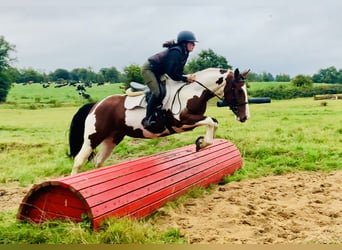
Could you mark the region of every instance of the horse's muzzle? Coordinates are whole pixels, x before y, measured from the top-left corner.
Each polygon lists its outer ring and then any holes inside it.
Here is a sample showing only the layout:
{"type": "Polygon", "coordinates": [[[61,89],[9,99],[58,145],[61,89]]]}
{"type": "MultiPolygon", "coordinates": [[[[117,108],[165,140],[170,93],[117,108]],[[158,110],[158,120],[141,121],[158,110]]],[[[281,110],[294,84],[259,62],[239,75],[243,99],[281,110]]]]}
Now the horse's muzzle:
{"type": "Polygon", "coordinates": [[[240,122],[243,123],[247,120],[247,116],[244,117],[239,119],[240,122]]]}

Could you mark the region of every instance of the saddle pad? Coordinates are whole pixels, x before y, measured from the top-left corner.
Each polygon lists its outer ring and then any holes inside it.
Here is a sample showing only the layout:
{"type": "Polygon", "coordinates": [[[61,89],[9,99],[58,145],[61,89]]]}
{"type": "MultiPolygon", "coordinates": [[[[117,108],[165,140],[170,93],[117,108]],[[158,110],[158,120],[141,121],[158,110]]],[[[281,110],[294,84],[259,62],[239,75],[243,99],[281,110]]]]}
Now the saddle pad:
{"type": "Polygon", "coordinates": [[[133,109],[137,107],[146,108],[147,104],[146,100],[145,95],[141,95],[139,96],[127,96],[125,101],[124,106],[127,109],[133,109]]]}

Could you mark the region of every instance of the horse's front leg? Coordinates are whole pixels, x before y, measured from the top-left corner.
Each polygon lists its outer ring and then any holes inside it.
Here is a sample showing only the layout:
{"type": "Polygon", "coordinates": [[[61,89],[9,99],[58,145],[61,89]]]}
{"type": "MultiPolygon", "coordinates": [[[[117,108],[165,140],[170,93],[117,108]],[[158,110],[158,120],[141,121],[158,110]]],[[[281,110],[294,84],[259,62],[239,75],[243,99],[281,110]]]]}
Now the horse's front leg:
{"type": "Polygon", "coordinates": [[[196,151],[197,151],[210,145],[213,144],[213,143],[217,128],[218,128],[218,122],[215,118],[207,117],[205,119],[196,123],[197,126],[206,126],[206,133],[204,137],[203,136],[199,137],[196,141],[196,151]]]}

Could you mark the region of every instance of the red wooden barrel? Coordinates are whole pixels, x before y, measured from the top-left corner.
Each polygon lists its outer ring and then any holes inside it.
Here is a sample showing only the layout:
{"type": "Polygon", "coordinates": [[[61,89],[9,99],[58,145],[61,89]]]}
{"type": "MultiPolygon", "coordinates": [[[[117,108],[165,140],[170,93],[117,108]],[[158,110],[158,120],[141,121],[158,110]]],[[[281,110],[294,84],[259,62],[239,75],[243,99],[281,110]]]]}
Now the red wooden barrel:
{"type": "Polygon", "coordinates": [[[197,152],[194,145],[187,146],[102,168],[41,183],[32,187],[21,203],[17,217],[20,220],[26,220],[31,222],[40,223],[50,219],[66,219],[78,222],[82,221],[86,217],[91,223],[94,228],[98,227],[103,219],[109,216],[128,216],[136,218],[140,218],[148,215],[155,211],[168,201],[186,192],[196,186],[206,186],[220,182],[224,176],[233,174],[234,171],[242,166],[242,160],[239,150],[228,140],[216,139],[212,145],[197,152]]]}

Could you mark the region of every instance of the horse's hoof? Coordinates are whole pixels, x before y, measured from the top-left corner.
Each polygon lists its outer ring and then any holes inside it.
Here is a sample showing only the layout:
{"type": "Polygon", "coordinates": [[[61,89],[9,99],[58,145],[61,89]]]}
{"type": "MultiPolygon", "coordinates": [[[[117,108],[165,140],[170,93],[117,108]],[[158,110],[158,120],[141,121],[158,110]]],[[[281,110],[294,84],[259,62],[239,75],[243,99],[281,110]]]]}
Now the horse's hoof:
{"type": "Polygon", "coordinates": [[[204,138],[205,137],[201,136],[197,138],[195,143],[196,145],[196,152],[200,150],[201,148],[202,150],[201,144],[204,138]]]}

